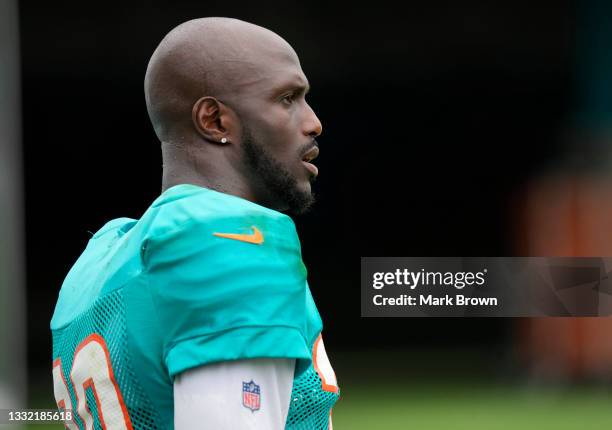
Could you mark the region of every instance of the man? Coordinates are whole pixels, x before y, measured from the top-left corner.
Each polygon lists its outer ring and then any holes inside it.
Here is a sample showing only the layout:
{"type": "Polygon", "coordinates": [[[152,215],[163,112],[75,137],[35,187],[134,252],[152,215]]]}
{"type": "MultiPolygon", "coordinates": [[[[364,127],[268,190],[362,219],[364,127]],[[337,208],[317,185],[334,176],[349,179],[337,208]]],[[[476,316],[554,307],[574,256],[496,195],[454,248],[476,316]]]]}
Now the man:
{"type": "Polygon", "coordinates": [[[208,18],[189,21],[173,29],[160,43],[149,62],[144,84],[148,112],[163,149],[163,192],[138,221],[125,218],[112,220],[96,232],[63,283],[52,321],[54,393],[59,407],[74,411],[74,419],[66,424],[68,428],[140,429],[160,428],[193,429],[331,429],[331,409],[340,393],[321,338],[322,323],[310,293],[295,227],[290,217],[279,212],[302,213],[314,203],[311,187],[318,170],[311,162],[319,153],[315,138],[321,134],[321,123],[305,100],[309,85],[294,51],[286,41],[266,29],[234,19],[208,18]]]}

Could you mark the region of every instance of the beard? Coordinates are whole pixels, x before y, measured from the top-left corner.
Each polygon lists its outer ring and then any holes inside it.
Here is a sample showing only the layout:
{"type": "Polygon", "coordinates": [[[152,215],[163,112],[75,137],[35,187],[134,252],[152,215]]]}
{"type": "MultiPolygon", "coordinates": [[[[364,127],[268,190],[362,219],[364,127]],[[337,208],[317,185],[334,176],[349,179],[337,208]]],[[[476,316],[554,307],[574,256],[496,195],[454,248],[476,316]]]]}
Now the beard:
{"type": "MultiPolygon", "coordinates": [[[[244,126],[242,136],[242,143],[247,163],[259,177],[269,192],[277,199],[283,202],[288,207],[287,211],[297,215],[305,213],[311,208],[315,201],[315,196],[313,192],[301,190],[295,177],[278,161],[267,151],[264,145],[256,140],[248,128],[244,126]]],[[[310,182],[313,183],[315,178],[311,177],[310,182]]]]}

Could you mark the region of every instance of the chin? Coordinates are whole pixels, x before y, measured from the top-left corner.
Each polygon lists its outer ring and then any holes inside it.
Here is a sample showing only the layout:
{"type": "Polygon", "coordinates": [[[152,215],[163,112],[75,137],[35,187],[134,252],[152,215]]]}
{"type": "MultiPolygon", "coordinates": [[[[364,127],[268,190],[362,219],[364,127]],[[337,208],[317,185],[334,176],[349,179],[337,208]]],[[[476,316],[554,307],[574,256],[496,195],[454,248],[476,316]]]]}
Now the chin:
{"type": "Polygon", "coordinates": [[[303,182],[299,184],[298,189],[300,195],[301,193],[301,199],[304,200],[308,200],[313,198],[313,194],[312,185],[309,181],[303,181],[303,182]]]}
{"type": "Polygon", "coordinates": [[[303,214],[309,211],[312,207],[315,202],[315,196],[311,189],[310,183],[306,182],[299,188],[299,192],[295,193],[292,200],[291,205],[290,212],[297,215],[303,214]]]}
{"type": "Polygon", "coordinates": [[[305,193],[312,193],[312,186],[310,181],[306,180],[301,183],[300,190],[301,191],[305,193]]]}

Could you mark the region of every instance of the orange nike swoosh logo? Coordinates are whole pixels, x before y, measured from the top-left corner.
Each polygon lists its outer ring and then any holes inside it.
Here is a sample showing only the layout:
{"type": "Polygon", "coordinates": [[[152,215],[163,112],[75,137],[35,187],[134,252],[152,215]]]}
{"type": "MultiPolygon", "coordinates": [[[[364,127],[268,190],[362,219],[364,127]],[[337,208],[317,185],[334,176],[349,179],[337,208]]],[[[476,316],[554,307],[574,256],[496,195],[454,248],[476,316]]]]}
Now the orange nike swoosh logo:
{"type": "Polygon", "coordinates": [[[253,233],[251,234],[241,234],[219,233],[213,233],[214,236],[225,238],[232,239],[249,243],[261,245],[264,241],[264,237],[260,230],[253,226],[252,225],[253,233]]]}

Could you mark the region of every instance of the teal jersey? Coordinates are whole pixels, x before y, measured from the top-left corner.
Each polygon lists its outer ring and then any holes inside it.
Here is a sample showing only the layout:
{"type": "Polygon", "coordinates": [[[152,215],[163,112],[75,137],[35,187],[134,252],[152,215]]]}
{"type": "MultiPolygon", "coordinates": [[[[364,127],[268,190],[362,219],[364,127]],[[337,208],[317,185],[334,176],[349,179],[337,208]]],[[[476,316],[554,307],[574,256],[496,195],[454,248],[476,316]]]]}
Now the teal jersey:
{"type": "MultiPolygon", "coordinates": [[[[74,419],[66,425],[72,429],[173,429],[173,377],[188,369],[223,361],[257,358],[287,358],[297,360],[286,429],[327,429],[332,406],[338,398],[339,390],[321,341],[322,322],[310,292],[297,233],[290,217],[240,198],[193,185],[182,184],[168,189],[151,205],[139,220],[124,218],[112,220],[95,233],[63,283],[52,320],[54,393],[59,407],[72,410],[74,419]]],[[[242,387],[237,387],[239,400],[242,387]]]]}

